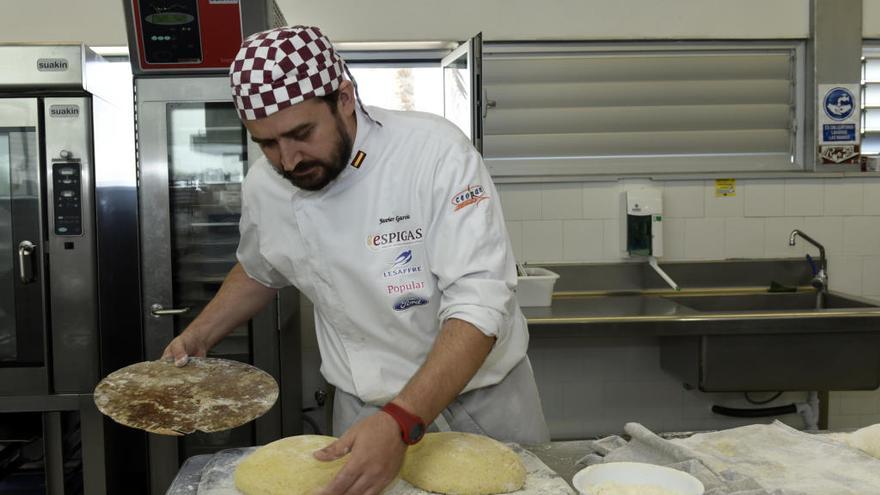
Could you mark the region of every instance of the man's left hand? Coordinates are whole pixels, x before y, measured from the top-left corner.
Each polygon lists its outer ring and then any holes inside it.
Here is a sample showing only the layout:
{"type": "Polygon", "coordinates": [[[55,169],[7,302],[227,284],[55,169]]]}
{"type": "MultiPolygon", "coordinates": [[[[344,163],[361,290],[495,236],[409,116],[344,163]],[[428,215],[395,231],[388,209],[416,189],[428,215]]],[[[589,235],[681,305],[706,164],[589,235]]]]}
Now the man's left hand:
{"type": "Polygon", "coordinates": [[[348,462],[331,482],[318,495],[378,495],[393,481],[398,474],[402,465],[407,446],[402,440],[400,429],[396,421],[388,414],[380,411],[355,424],[339,439],[327,447],[314,453],[314,457],[321,461],[331,461],[342,457],[349,453],[352,455],[348,462]]]}

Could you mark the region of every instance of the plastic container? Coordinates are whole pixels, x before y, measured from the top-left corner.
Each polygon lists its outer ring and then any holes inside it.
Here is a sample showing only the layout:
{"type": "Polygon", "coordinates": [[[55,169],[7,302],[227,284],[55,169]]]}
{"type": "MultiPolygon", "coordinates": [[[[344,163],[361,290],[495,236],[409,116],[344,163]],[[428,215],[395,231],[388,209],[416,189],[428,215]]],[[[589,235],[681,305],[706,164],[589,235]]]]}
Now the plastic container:
{"type": "Polygon", "coordinates": [[[538,267],[525,267],[527,276],[518,276],[518,285],[516,293],[517,299],[521,307],[530,306],[550,306],[552,298],[553,289],[556,281],[559,277],[559,275],[547,269],[538,267]]]}
{"type": "Polygon", "coordinates": [[[646,486],[662,489],[677,495],[704,495],[704,486],[698,479],[687,473],[670,468],[645,463],[631,462],[612,462],[590,466],[576,473],[572,480],[572,484],[581,495],[593,495],[598,487],[604,484],[612,484],[632,490],[637,487],[642,488],[646,486]]]}

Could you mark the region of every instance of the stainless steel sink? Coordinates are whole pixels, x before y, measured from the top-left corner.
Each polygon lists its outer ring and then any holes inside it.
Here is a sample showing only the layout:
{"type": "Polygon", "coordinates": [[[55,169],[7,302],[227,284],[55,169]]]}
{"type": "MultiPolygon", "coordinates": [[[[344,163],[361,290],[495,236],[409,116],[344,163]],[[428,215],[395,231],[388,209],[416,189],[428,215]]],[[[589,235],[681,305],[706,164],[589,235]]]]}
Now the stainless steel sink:
{"type": "MultiPolygon", "coordinates": [[[[702,312],[774,311],[804,311],[816,309],[816,294],[812,292],[792,293],[727,294],[723,295],[693,295],[665,296],[666,299],[691,309],[702,312]]],[[[824,309],[869,308],[878,307],[878,305],[832,293],[827,293],[824,302],[824,309]]]]}

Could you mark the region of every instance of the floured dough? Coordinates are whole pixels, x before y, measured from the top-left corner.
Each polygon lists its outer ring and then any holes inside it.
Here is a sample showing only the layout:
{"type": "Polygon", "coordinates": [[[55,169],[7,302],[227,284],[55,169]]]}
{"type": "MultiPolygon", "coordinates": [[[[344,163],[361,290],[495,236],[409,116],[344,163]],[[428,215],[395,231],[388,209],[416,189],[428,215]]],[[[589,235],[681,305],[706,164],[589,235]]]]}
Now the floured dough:
{"type": "Polygon", "coordinates": [[[839,435],[835,437],[850,446],[861,450],[876,458],[880,459],[880,424],[876,424],[856,431],[849,434],[839,435]]]}
{"type": "Polygon", "coordinates": [[[331,436],[303,435],[284,438],[260,447],[238,465],[234,477],[236,488],[246,495],[311,495],[328,484],[345,464],[348,460],[348,456],[329,462],[323,462],[314,458],[313,453],[335,441],[331,436]]]}
{"type": "Polygon", "coordinates": [[[486,436],[456,432],[427,433],[422,441],[408,449],[401,473],[402,479],[423,490],[450,495],[483,495],[507,493],[519,490],[524,485],[527,473],[518,455],[505,445],[486,436]]]}
{"type": "Polygon", "coordinates": [[[655,485],[639,484],[624,484],[610,481],[597,484],[586,489],[586,493],[590,495],[680,495],[680,492],[661,487],[655,485]]]}

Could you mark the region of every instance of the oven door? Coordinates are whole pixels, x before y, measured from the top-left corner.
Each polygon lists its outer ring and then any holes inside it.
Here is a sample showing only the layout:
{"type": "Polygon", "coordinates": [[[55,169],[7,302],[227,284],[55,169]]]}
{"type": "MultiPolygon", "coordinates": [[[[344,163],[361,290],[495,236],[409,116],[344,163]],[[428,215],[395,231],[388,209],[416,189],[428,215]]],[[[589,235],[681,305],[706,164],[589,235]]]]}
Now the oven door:
{"type": "Polygon", "coordinates": [[[43,216],[41,212],[42,194],[40,139],[40,101],[35,98],[0,98],[0,394],[40,394],[49,392],[46,349],[45,259],[43,216]]]}

